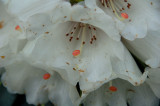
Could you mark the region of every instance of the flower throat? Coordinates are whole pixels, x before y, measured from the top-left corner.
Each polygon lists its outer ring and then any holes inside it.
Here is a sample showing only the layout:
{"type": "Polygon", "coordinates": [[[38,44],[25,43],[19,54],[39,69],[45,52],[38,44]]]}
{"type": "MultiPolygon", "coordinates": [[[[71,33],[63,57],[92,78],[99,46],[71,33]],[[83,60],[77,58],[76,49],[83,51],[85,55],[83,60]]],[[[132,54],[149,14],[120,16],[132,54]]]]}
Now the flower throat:
{"type": "Polygon", "coordinates": [[[97,40],[96,35],[96,29],[95,27],[91,25],[78,22],[73,22],[69,30],[66,34],[67,37],[69,37],[69,42],[72,42],[72,40],[76,40],[77,41],[81,40],[81,44],[79,49],[78,50],[74,50],[72,53],[73,57],[74,55],[75,57],[80,55],[82,51],[83,46],[87,43],[89,42],[86,42],[86,33],[87,28],[88,28],[89,31],[87,31],[88,32],[90,33],[87,33],[88,37],[90,37],[89,44],[93,44],[93,42],[97,40]]]}
{"type": "MultiPolygon", "coordinates": [[[[123,7],[119,7],[121,6],[117,3],[116,2],[115,0],[100,0],[101,4],[106,8],[110,8],[114,11],[113,12],[117,18],[121,21],[122,21],[129,18],[128,14],[124,12],[122,12],[126,9],[123,7]]],[[[125,3],[127,3],[127,7],[129,10],[131,5],[130,2],[129,4],[127,0],[124,0],[125,3]]],[[[118,3],[118,0],[117,1],[118,3]]]]}

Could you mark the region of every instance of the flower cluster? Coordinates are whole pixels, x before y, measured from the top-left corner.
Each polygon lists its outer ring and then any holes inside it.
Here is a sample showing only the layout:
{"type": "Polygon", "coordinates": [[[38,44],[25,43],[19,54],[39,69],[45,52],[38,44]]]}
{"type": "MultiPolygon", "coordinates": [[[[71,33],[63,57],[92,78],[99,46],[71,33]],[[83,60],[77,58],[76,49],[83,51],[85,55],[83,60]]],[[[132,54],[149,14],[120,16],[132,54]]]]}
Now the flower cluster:
{"type": "Polygon", "coordinates": [[[12,93],[25,94],[28,103],[36,105],[45,103],[49,101],[58,106],[77,106],[82,103],[85,106],[127,106],[127,104],[134,106],[158,106],[160,95],[159,89],[160,89],[160,39],[160,23],[159,19],[160,15],[160,0],[76,0],[10,0],[0,0],[0,68],[4,68],[5,72],[0,72],[3,75],[1,79],[4,86],[12,93]],[[79,85],[78,89],[75,85],[79,85]]]}

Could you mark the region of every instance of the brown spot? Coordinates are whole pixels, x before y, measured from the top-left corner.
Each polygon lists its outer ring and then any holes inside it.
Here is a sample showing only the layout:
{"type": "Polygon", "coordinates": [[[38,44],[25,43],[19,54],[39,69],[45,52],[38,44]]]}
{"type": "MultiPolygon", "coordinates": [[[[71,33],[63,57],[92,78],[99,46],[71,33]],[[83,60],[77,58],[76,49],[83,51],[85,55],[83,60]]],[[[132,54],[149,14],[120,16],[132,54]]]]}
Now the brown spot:
{"type": "Polygon", "coordinates": [[[73,68],[74,71],[76,71],[76,68],[73,68]]]}
{"type": "Polygon", "coordinates": [[[138,84],[136,81],[135,83],[136,87],[138,84]]]}
{"type": "Polygon", "coordinates": [[[150,2],[151,5],[153,5],[153,2],[150,2]]]}
{"type": "Polygon", "coordinates": [[[86,19],[81,19],[81,21],[84,21],[86,19]]]}
{"type": "Polygon", "coordinates": [[[67,16],[64,16],[64,18],[67,18],[67,16]]]}
{"type": "Polygon", "coordinates": [[[136,34],[136,39],[138,36],[138,34],[136,34]]]}
{"type": "Polygon", "coordinates": [[[80,69],[79,72],[86,72],[84,70],[80,69]]]}
{"type": "Polygon", "coordinates": [[[4,57],[6,56],[1,56],[2,59],[6,58],[4,57]]]}
{"type": "Polygon", "coordinates": [[[128,70],[125,71],[128,72],[128,70]]]}
{"type": "Polygon", "coordinates": [[[103,83],[103,81],[99,81],[99,83],[103,83]]]}
{"type": "Polygon", "coordinates": [[[87,8],[85,5],[84,8],[87,8]]]}
{"type": "Polygon", "coordinates": [[[81,92],[84,94],[87,92],[85,90],[81,92]]]}
{"type": "Polygon", "coordinates": [[[43,24],[42,26],[44,27],[46,25],[43,24]]]}
{"type": "Polygon", "coordinates": [[[73,19],[71,15],[70,19],[72,22],[73,19]]]}
{"type": "Polygon", "coordinates": [[[47,34],[49,34],[49,32],[44,32],[47,34]]]}
{"type": "Polygon", "coordinates": [[[128,89],[128,91],[133,92],[135,93],[136,92],[132,89],[128,89]]]}
{"type": "Polygon", "coordinates": [[[130,9],[131,5],[129,2],[127,5],[128,9],[130,9]]]}
{"type": "Polygon", "coordinates": [[[68,62],[65,63],[68,65],[70,65],[70,63],[68,62]]]}
{"type": "Polygon", "coordinates": [[[0,21],[0,29],[4,28],[3,27],[4,21],[0,21]]]}

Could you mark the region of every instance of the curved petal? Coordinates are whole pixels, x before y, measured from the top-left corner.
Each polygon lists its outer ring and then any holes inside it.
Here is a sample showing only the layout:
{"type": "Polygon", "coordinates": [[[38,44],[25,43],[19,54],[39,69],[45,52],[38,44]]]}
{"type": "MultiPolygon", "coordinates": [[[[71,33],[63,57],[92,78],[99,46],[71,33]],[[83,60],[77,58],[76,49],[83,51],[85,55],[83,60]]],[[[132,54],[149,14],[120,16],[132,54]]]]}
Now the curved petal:
{"type": "Polygon", "coordinates": [[[64,106],[65,103],[68,106],[69,106],[73,105],[73,101],[74,103],[78,97],[78,94],[76,90],[75,90],[76,88],[70,85],[60,78],[60,77],[57,73],[53,73],[49,79],[48,80],[44,80],[43,77],[43,75],[47,73],[47,72],[38,68],[36,68],[23,61],[15,61],[14,63],[6,67],[5,66],[6,71],[3,75],[2,77],[2,81],[3,83],[11,93],[18,93],[22,94],[25,93],[26,95],[27,102],[30,104],[32,104],[36,105],[46,103],[48,100],[48,98],[55,104],[59,106],[64,106]],[[71,89],[72,91],[72,92],[70,91],[71,89]],[[76,98],[73,98],[74,97],[76,98]]]}
{"type": "MultiPolygon", "coordinates": [[[[159,8],[156,8],[156,5],[160,2],[157,0],[148,0],[150,1],[144,0],[139,0],[138,2],[135,0],[130,0],[124,1],[120,0],[116,1],[112,1],[115,3],[115,7],[119,9],[124,8],[121,10],[116,10],[121,13],[126,13],[130,16],[129,17],[128,19],[121,22],[119,21],[113,12],[114,11],[110,8],[105,8],[100,2],[100,0],[85,0],[86,6],[92,9],[96,9],[100,11],[100,9],[104,11],[108,17],[109,16],[110,16],[114,18],[115,21],[116,19],[117,28],[120,32],[121,36],[129,40],[133,40],[136,38],[142,38],[146,36],[148,28],[149,29],[158,28],[155,26],[160,26],[159,17],[160,15],[159,8]]],[[[109,2],[111,1],[106,1],[109,2]]]]}
{"type": "Polygon", "coordinates": [[[148,80],[147,78],[147,83],[149,84],[155,95],[159,98],[160,98],[160,91],[159,93],[160,85],[160,81],[159,83],[160,75],[160,68],[147,68],[145,69],[149,71],[148,77],[149,76],[148,80]]]}
{"type": "Polygon", "coordinates": [[[158,106],[159,101],[152,92],[150,88],[149,88],[147,84],[144,84],[138,87],[135,87],[125,81],[118,79],[112,81],[113,85],[116,86],[117,90],[118,91],[114,92],[109,91],[109,85],[107,84],[104,85],[100,88],[95,91],[94,91],[87,96],[83,101],[84,105],[87,106],[107,106],[105,105],[114,106],[127,106],[128,103],[131,106],[158,106]]]}
{"type": "MultiPolygon", "coordinates": [[[[58,4],[62,2],[64,0],[31,0],[23,1],[23,2],[20,0],[11,0],[7,2],[8,10],[8,11],[14,15],[18,16],[21,20],[25,21],[31,16],[35,14],[42,13],[47,11],[51,11],[50,10],[55,8],[58,4]]],[[[6,3],[6,1],[3,2],[6,3]]]]}
{"type": "Polygon", "coordinates": [[[44,71],[35,68],[21,61],[18,61],[13,64],[10,65],[5,68],[6,70],[2,77],[2,81],[5,87],[7,87],[8,90],[13,93],[19,93],[21,94],[26,93],[27,97],[27,102],[31,104],[36,104],[43,103],[48,101],[47,95],[47,91],[46,91],[42,89],[45,84],[45,81],[40,77],[43,77],[44,71]]]}
{"type": "Polygon", "coordinates": [[[72,20],[70,21],[75,21],[80,22],[87,23],[99,28],[105,32],[109,37],[117,41],[120,41],[120,37],[118,29],[117,31],[116,28],[115,21],[109,16],[104,14],[106,13],[102,12],[97,12],[96,8],[95,10],[94,10],[87,8],[82,7],[84,6],[77,5],[75,6],[73,6],[71,14],[71,18],[72,20]]]}
{"type": "MultiPolygon", "coordinates": [[[[107,36],[104,32],[97,28],[96,32],[97,40],[92,44],[89,43],[90,37],[88,36],[90,32],[89,28],[85,28],[86,30],[79,36],[83,36],[86,38],[84,47],[83,47],[81,55],[77,58],[73,57],[72,53],[74,50],[78,50],[81,46],[81,41],[74,40],[70,43],[69,41],[66,36],[65,36],[68,29],[68,27],[72,26],[73,22],[68,22],[59,24],[56,25],[51,27],[47,34],[43,33],[40,35],[38,35],[38,38],[32,41],[28,42],[28,43],[24,49],[23,52],[26,58],[26,59],[29,63],[46,70],[52,74],[52,70],[56,70],[62,77],[63,78],[75,86],[78,81],[80,81],[82,90],[89,92],[98,87],[104,83],[114,78],[121,78],[127,80],[133,84],[136,85],[142,84],[148,74],[146,73],[145,72],[143,76],[142,75],[136,64],[131,56],[121,42],[118,42],[111,39],[107,36]],[[88,83],[91,83],[91,86],[88,86],[88,83]],[[57,30],[60,28],[62,30],[57,30]],[[74,77],[69,77],[72,76],[74,77]]],[[[81,37],[80,40],[82,39],[81,37]]]]}
{"type": "Polygon", "coordinates": [[[109,36],[115,40],[119,41],[120,40],[120,36],[118,30],[115,30],[116,26],[115,25],[115,21],[110,17],[106,15],[105,14],[103,11],[99,12],[95,12],[98,10],[92,10],[88,8],[85,8],[85,6],[78,4],[73,6],[72,7],[70,3],[62,0],[44,0],[39,0],[25,1],[27,2],[22,5],[18,5],[23,3],[20,2],[22,1],[18,0],[11,0],[8,7],[10,12],[17,16],[23,21],[28,21],[29,18],[34,15],[43,13],[48,14],[49,17],[50,15],[50,21],[51,19],[52,23],[57,23],[67,21],[76,21],[86,23],[88,23],[97,27],[98,27],[106,32],[108,35],[109,36]]]}
{"type": "Polygon", "coordinates": [[[1,56],[0,61],[0,67],[2,67],[13,62],[14,57],[16,57],[16,55],[24,46],[26,42],[26,38],[25,36],[23,27],[21,27],[21,22],[15,18],[13,18],[10,14],[9,15],[5,9],[5,6],[0,1],[0,14],[1,12],[0,21],[0,58],[1,56]],[[19,31],[18,29],[17,31],[15,28],[18,24],[20,27],[19,31]]]}
{"type": "Polygon", "coordinates": [[[142,61],[146,63],[148,65],[153,68],[159,67],[160,65],[160,58],[159,54],[160,50],[159,41],[160,43],[160,37],[158,33],[154,31],[149,31],[147,36],[145,38],[141,39],[137,39],[133,41],[123,40],[125,44],[132,53],[138,58],[142,61]]]}

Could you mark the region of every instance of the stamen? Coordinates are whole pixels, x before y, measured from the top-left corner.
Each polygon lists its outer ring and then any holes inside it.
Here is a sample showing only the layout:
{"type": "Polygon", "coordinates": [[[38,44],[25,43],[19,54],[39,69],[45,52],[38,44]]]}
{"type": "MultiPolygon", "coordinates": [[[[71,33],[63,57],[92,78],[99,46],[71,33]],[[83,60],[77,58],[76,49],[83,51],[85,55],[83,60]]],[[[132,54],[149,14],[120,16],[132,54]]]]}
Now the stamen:
{"type": "Polygon", "coordinates": [[[117,90],[118,89],[114,86],[112,86],[112,81],[110,81],[109,84],[109,90],[113,92],[116,92],[117,90]]]}
{"type": "MultiPolygon", "coordinates": [[[[108,7],[112,7],[110,8],[114,11],[113,12],[117,18],[121,21],[126,20],[124,19],[128,19],[128,17],[129,17],[127,13],[117,13],[123,11],[124,9],[124,7],[120,8],[120,5],[117,3],[113,3],[113,0],[100,0],[100,2],[101,2],[103,6],[107,8],[108,7]],[[116,5],[116,9],[115,7],[116,5]]],[[[127,5],[128,9],[130,8],[131,4],[128,3],[127,5]]],[[[126,2],[126,1],[125,0],[125,2],[126,2]]]]}
{"type": "Polygon", "coordinates": [[[79,40],[80,34],[81,36],[82,29],[80,25],[78,26],[80,27],[78,35],[76,39],[79,40]]]}
{"type": "Polygon", "coordinates": [[[86,27],[88,27],[91,33],[90,36],[91,36],[90,40],[90,44],[92,44],[93,41],[96,40],[96,28],[91,25],[80,23],[75,23],[75,21],[71,27],[73,28],[69,30],[72,30],[68,33],[66,33],[66,36],[70,36],[69,40],[71,43],[73,39],[77,39],[76,40],[77,42],[80,38],[81,40],[81,44],[79,49],[73,51],[72,54],[74,57],[80,56],[80,55],[82,52],[83,47],[86,43],[85,39],[86,41],[86,27]],[[73,36],[74,34],[74,38],[73,36]],[[76,35],[76,38],[75,37],[76,35]]]}
{"type": "Polygon", "coordinates": [[[49,79],[51,75],[48,73],[47,73],[43,75],[43,79],[46,80],[48,80],[49,79]]]}
{"type": "Polygon", "coordinates": [[[83,26],[82,36],[82,40],[81,43],[82,41],[80,48],[81,53],[83,48],[84,43],[82,42],[85,42],[85,37],[86,25],[84,23],[83,26]]]}

